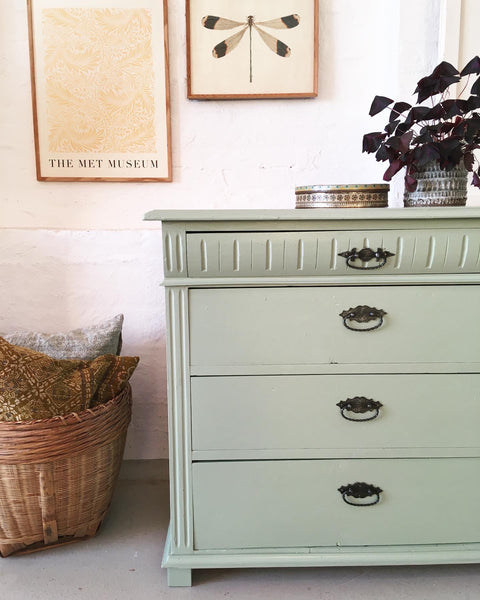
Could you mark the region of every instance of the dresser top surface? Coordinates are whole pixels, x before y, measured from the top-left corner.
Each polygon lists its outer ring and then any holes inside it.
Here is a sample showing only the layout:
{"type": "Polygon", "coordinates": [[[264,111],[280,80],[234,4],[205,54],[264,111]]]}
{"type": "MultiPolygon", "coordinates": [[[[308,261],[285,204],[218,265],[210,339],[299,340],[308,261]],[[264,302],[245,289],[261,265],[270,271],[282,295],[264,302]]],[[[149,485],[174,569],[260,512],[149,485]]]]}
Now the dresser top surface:
{"type": "Polygon", "coordinates": [[[327,221],[350,220],[393,220],[480,219],[480,207],[429,207],[427,208],[392,208],[350,209],[336,208],[298,209],[258,209],[250,210],[242,209],[220,210],[151,210],[145,214],[144,220],[149,221],[178,222],[190,222],[275,221],[327,221]]]}

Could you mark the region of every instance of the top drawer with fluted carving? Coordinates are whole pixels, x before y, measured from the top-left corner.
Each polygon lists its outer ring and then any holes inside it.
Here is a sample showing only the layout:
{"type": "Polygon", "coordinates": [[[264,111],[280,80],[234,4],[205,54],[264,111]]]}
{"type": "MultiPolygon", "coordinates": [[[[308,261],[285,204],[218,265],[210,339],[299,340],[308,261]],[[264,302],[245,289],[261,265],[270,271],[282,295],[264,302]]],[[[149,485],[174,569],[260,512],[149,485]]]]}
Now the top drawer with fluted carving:
{"type": "Polygon", "coordinates": [[[480,272],[480,229],[453,229],[419,230],[407,230],[309,231],[266,232],[187,233],[187,264],[189,277],[251,277],[347,275],[360,273],[381,274],[470,273],[480,272]]]}

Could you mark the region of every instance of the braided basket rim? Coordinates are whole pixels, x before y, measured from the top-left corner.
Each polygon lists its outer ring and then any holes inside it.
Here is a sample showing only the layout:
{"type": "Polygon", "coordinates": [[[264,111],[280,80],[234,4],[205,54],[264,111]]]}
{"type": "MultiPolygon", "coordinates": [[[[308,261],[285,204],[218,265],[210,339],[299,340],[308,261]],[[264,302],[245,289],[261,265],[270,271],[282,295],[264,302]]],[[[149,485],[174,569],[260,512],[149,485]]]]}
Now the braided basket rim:
{"type": "Polygon", "coordinates": [[[0,421],[0,465],[41,463],[59,459],[68,454],[76,454],[108,443],[127,430],[131,417],[132,392],[129,383],[120,394],[106,403],[81,412],[32,421],[0,421]]]}

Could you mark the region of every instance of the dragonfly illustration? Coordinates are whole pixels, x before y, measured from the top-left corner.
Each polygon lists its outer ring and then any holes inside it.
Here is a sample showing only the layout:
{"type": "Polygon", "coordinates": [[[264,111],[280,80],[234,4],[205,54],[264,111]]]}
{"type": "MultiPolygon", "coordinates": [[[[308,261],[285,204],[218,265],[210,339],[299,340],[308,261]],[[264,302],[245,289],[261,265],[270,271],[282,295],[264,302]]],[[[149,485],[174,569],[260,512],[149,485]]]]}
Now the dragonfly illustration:
{"type": "Polygon", "coordinates": [[[214,30],[227,30],[242,27],[239,31],[222,41],[213,48],[212,53],[215,58],[221,58],[236,48],[242,39],[246,31],[249,30],[250,68],[250,82],[253,82],[252,53],[252,29],[256,30],[266,45],[276,54],[281,57],[289,57],[292,51],[285,43],[263,30],[262,27],[266,27],[276,29],[290,29],[299,25],[300,17],[297,13],[290,15],[256,23],[252,15],[248,16],[246,22],[241,22],[228,19],[221,17],[209,15],[202,18],[202,24],[205,28],[214,30]]]}

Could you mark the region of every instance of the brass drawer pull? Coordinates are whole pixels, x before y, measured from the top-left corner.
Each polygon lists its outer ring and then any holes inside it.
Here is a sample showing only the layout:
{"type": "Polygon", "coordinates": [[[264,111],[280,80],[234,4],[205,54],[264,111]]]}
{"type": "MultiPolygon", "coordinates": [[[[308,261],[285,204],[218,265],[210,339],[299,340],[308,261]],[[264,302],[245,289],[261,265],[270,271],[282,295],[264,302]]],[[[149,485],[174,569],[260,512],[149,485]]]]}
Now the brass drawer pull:
{"type": "Polygon", "coordinates": [[[346,328],[352,331],[371,331],[379,328],[383,323],[383,317],[387,314],[384,310],[364,305],[358,305],[360,306],[343,311],[340,315],[343,319],[343,323],[346,328]],[[373,320],[378,320],[378,322],[373,326],[366,328],[354,328],[349,325],[349,321],[354,321],[358,323],[366,323],[373,320]]]}
{"type": "Polygon", "coordinates": [[[342,417],[349,421],[360,422],[364,422],[372,420],[378,417],[379,413],[379,409],[384,405],[378,401],[364,397],[356,397],[341,401],[336,404],[340,409],[342,417]],[[351,412],[355,414],[362,414],[375,411],[375,415],[360,419],[349,417],[345,412],[351,412]]]}
{"type": "Polygon", "coordinates": [[[372,506],[376,504],[380,501],[380,494],[384,490],[371,484],[368,484],[364,482],[357,482],[352,484],[348,484],[345,486],[341,486],[338,490],[342,496],[342,499],[348,504],[352,506],[364,507],[365,506],[372,506]],[[367,502],[353,502],[348,499],[349,498],[361,499],[374,497],[373,501],[367,502]]]}
{"type": "Polygon", "coordinates": [[[360,270],[370,270],[382,268],[386,263],[388,258],[395,255],[395,254],[386,250],[379,248],[375,251],[369,248],[364,248],[357,252],[357,248],[353,248],[350,250],[339,253],[337,255],[346,258],[346,263],[349,268],[360,270]],[[353,263],[358,259],[363,263],[371,261],[374,257],[378,263],[371,266],[358,266],[353,263]]]}

